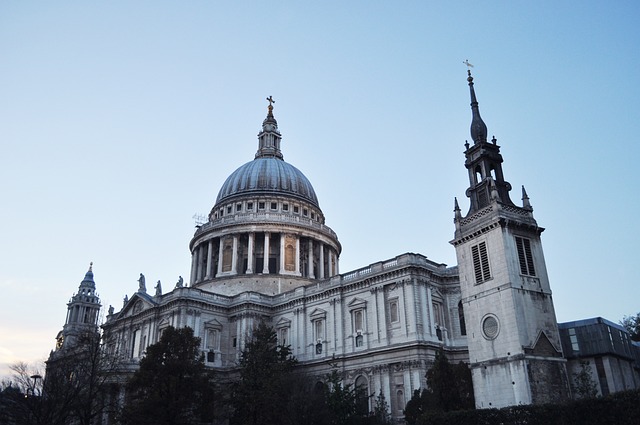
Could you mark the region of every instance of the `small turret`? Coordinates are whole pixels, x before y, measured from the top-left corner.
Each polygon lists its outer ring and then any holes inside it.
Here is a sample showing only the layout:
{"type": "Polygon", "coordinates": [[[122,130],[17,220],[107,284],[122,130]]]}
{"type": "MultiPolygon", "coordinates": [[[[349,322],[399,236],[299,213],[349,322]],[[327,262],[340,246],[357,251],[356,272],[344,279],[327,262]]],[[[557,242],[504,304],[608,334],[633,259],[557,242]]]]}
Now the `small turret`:
{"type": "Polygon", "coordinates": [[[276,101],[270,96],[265,99],[269,102],[268,113],[262,125],[262,131],[258,134],[259,144],[259,148],[254,158],[269,157],[276,157],[283,160],[283,155],[281,151],[280,146],[282,136],[278,129],[278,125],[273,113],[273,104],[276,101]]]}

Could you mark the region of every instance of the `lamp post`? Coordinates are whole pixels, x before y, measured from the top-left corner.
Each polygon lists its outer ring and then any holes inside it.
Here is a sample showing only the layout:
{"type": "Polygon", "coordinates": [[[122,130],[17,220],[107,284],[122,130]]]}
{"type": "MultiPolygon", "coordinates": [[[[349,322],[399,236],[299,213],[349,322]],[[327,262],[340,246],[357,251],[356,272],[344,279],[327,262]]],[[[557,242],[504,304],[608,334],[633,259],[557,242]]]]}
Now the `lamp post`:
{"type": "MultiPolygon", "coordinates": [[[[37,382],[38,379],[42,379],[42,376],[38,374],[35,374],[29,377],[32,379],[33,379],[32,392],[32,393],[35,397],[36,386],[37,382]]],[[[41,396],[41,392],[40,390],[40,394],[41,396]]]]}

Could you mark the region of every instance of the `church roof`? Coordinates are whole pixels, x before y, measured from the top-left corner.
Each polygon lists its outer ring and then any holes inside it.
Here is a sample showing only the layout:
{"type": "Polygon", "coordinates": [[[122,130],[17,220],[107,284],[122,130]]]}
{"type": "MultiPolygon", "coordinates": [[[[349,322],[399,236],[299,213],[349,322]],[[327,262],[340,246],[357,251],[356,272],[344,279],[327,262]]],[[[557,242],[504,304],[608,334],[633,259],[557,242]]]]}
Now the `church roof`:
{"type": "Polygon", "coordinates": [[[276,157],[258,157],[235,170],[226,180],[219,192],[216,203],[220,203],[229,198],[237,197],[238,195],[267,193],[271,195],[280,194],[291,196],[305,200],[319,207],[316,194],[310,182],[302,172],[292,165],[276,157]]]}
{"type": "Polygon", "coordinates": [[[310,182],[302,172],[292,165],[284,161],[282,153],[280,149],[281,135],[278,129],[277,122],[273,115],[273,99],[268,97],[269,104],[268,113],[262,125],[262,131],[258,134],[259,144],[255,159],[243,165],[233,172],[225,181],[217,196],[216,205],[239,196],[261,194],[291,196],[310,203],[319,207],[318,199],[310,182]]]}

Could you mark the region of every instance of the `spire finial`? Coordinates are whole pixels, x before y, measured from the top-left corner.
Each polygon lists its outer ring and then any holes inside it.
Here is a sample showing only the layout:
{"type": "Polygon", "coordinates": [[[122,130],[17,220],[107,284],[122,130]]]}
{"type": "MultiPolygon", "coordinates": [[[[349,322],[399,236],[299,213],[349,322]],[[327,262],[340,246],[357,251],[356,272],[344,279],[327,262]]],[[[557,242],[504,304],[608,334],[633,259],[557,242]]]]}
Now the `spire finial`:
{"type": "Polygon", "coordinates": [[[88,271],[91,272],[92,272],[92,268],[93,262],[90,262],[90,266],[88,271]]]}
{"type": "Polygon", "coordinates": [[[524,185],[522,185],[522,194],[523,208],[530,211],[533,211],[533,209],[530,203],[530,200],[525,189],[524,185]]]}
{"type": "Polygon", "coordinates": [[[271,95],[265,99],[269,102],[268,110],[268,114],[269,116],[273,116],[273,112],[272,114],[273,109],[273,105],[275,102],[271,95]]]}
{"type": "Polygon", "coordinates": [[[468,76],[467,80],[470,88],[471,103],[472,115],[471,132],[471,136],[475,144],[482,142],[486,142],[487,138],[487,128],[480,115],[478,104],[475,93],[474,89],[473,78],[470,69],[468,69],[468,76]]]}

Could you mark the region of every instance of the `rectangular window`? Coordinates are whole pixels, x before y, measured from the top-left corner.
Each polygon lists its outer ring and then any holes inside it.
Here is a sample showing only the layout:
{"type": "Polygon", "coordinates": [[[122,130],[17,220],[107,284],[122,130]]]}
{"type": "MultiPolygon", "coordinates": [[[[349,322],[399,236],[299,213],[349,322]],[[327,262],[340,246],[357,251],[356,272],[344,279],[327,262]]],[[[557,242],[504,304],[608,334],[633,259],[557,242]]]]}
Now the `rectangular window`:
{"type": "Polygon", "coordinates": [[[278,332],[278,344],[280,345],[287,346],[288,342],[288,332],[289,328],[280,328],[278,332]]]}
{"type": "Polygon", "coordinates": [[[358,332],[358,331],[362,332],[364,328],[363,327],[363,310],[357,310],[353,312],[353,318],[354,332],[358,332]]]}
{"type": "Polygon", "coordinates": [[[299,208],[298,206],[294,206],[294,213],[298,214],[299,212],[299,208]]]}
{"type": "Polygon", "coordinates": [[[247,205],[247,210],[252,211],[253,209],[253,202],[248,202],[247,205]]]}
{"type": "Polygon", "coordinates": [[[303,209],[303,216],[307,217],[306,216],[308,215],[308,211],[307,209],[303,209]]]}
{"type": "Polygon", "coordinates": [[[488,254],[485,241],[471,247],[476,282],[478,284],[491,279],[491,275],[489,265],[488,254]]]}
{"type": "Polygon", "coordinates": [[[240,212],[242,209],[242,205],[243,204],[239,203],[237,204],[236,205],[236,212],[240,212]]]}
{"type": "Polygon", "coordinates": [[[139,357],[140,349],[140,335],[141,333],[139,329],[138,329],[134,331],[132,341],[132,347],[131,358],[135,358],[139,357]]]}
{"type": "Polygon", "coordinates": [[[283,204],[282,207],[283,211],[288,211],[289,209],[289,205],[287,204],[283,204]]]}
{"type": "Polygon", "coordinates": [[[264,210],[265,208],[265,202],[259,202],[258,206],[259,210],[264,210]]]}
{"type": "Polygon", "coordinates": [[[572,346],[572,350],[575,352],[579,352],[579,345],[575,330],[575,328],[569,328],[568,331],[570,341],[572,346]]]}
{"type": "Polygon", "coordinates": [[[528,238],[515,237],[521,273],[524,275],[536,276],[535,268],[532,253],[531,246],[531,242],[528,238]]]}
{"type": "Polygon", "coordinates": [[[316,320],[314,323],[314,334],[316,341],[320,342],[324,341],[324,320],[316,320]]]}
{"type": "Polygon", "coordinates": [[[436,326],[440,326],[444,325],[442,304],[439,302],[434,302],[432,305],[434,316],[434,321],[436,326]]]}
{"type": "Polygon", "coordinates": [[[272,209],[270,210],[276,210],[277,208],[277,203],[275,202],[271,202],[270,208],[272,209]]]}
{"type": "Polygon", "coordinates": [[[399,322],[398,303],[397,299],[392,299],[394,300],[390,300],[388,304],[389,308],[389,317],[390,323],[395,323],[399,322]]]}
{"type": "Polygon", "coordinates": [[[215,350],[219,350],[219,331],[216,329],[208,329],[207,332],[207,348],[210,349],[215,350]]]}

